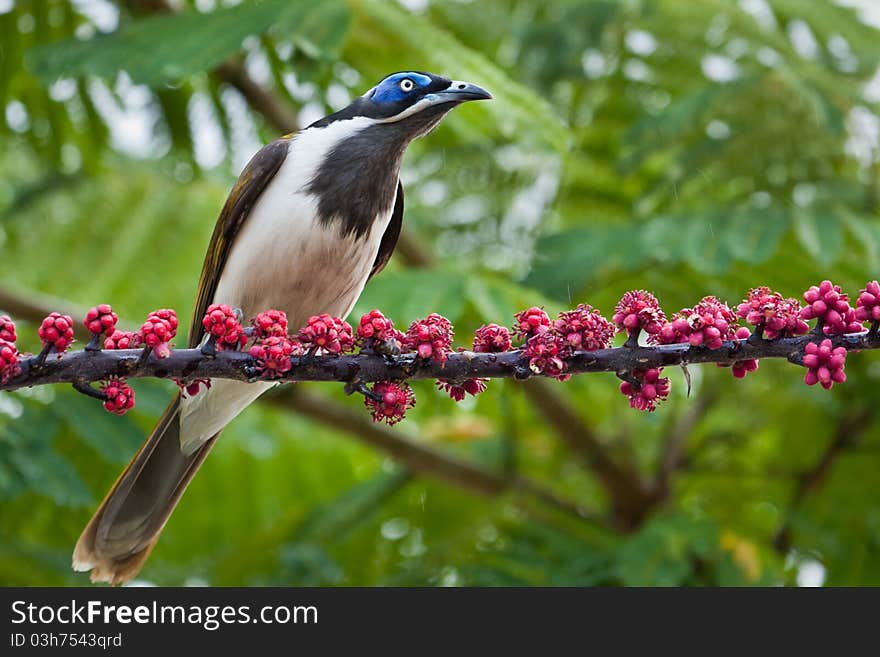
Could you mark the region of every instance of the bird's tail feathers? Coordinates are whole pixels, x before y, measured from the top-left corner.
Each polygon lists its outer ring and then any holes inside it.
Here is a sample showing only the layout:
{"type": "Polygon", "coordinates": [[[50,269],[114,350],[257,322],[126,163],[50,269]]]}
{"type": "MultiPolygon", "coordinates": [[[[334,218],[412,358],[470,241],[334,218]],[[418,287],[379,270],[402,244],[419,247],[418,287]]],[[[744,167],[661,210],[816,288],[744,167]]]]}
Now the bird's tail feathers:
{"type": "Polygon", "coordinates": [[[217,434],[190,454],[185,454],[180,447],[180,399],[179,394],[168,407],[154,430],[112,487],[80,536],[73,553],[73,569],[80,571],[91,571],[91,581],[107,581],[114,585],[123,583],[136,575],[149,555],[170,515],[190,481],[215,442],[217,434]]]}

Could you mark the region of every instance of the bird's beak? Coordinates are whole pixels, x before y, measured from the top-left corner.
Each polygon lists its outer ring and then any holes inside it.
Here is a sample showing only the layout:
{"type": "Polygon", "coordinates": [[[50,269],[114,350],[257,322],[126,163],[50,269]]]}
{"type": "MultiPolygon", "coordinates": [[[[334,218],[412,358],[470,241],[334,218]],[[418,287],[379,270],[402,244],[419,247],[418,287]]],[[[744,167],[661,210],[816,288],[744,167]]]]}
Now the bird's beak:
{"type": "Polygon", "coordinates": [[[446,102],[455,101],[462,102],[476,100],[485,100],[494,98],[488,91],[474,84],[461,81],[452,81],[450,85],[444,90],[435,93],[438,98],[441,102],[446,102]]]}

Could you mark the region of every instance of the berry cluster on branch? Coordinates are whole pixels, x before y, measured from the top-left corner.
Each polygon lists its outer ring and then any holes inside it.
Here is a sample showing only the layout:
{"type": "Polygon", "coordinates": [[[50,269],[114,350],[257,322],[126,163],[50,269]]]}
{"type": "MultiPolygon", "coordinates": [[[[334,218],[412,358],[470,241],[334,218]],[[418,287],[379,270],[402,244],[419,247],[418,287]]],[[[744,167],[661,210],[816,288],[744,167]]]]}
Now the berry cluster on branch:
{"type": "Polygon", "coordinates": [[[634,409],[651,412],[670,395],[670,380],[662,375],[664,366],[713,362],[740,378],[757,369],[759,359],[783,357],[806,368],[805,383],[827,388],[844,382],[847,352],[880,347],[880,283],[868,282],[852,305],[840,288],[827,280],[804,291],[805,306],[766,287],[755,287],[735,309],[711,295],[667,318],[654,294],[643,290],[625,292],[609,321],[591,305],[581,304],[552,318],[541,308],[535,306],[515,314],[512,328],[490,323],[476,330],[470,351],[453,349],[454,328],[449,320],[435,313],[412,322],[404,333],[378,309],[361,316],[355,330],[343,319],[325,314],[309,317],[306,325],[291,333],[285,313],[272,309],[261,312],[245,326],[241,312],[222,304],[211,304],[202,320],[205,338],[199,349],[175,350],[172,344],[179,324],[175,311],[163,308],[150,313],[137,332],[117,330],[117,315],[107,303],[90,309],[82,322],[93,336],[82,352],[65,353],[73,341],[73,318],[53,312],[38,327],[42,350],[36,355],[19,353],[15,325],[9,317],[0,315],[0,389],[13,389],[46,383],[71,382],[78,391],[101,400],[107,411],[122,415],[135,405],[135,393],[125,379],[140,376],[173,377],[184,396],[195,396],[210,388],[212,378],[273,381],[332,380],[346,383],[346,392],[360,392],[374,420],[396,424],[417,401],[407,379],[429,378],[455,401],[483,393],[490,378],[544,376],[564,381],[581,372],[612,371],[621,379],[620,390],[634,409]],[[615,332],[627,335],[622,347],[612,348],[615,332]]]}

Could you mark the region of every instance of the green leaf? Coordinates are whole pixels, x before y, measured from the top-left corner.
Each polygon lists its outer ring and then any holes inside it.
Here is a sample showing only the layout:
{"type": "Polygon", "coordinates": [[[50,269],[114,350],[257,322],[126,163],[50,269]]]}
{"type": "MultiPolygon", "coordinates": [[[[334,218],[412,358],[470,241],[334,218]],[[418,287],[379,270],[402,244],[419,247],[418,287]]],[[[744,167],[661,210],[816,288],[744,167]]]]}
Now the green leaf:
{"type": "Polygon", "coordinates": [[[26,56],[27,65],[45,82],[49,83],[60,77],[75,77],[87,75],[112,78],[121,70],[126,70],[135,82],[156,86],[209,70],[219,64],[240,48],[244,39],[251,35],[260,34],[276,23],[283,27],[286,36],[307,38],[320,51],[335,52],[344,37],[348,22],[345,5],[338,1],[311,3],[304,0],[256,0],[231,7],[225,7],[205,14],[189,11],[140,19],[122,26],[117,32],[84,41],[72,38],[32,49],[26,56]],[[318,28],[329,20],[333,28],[318,28]]]}
{"type": "Polygon", "coordinates": [[[776,251],[782,237],[788,229],[790,221],[788,214],[776,208],[770,208],[766,210],[757,210],[752,207],[736,210],[728,222],[722,238],[735,259],[757,264],[767,261],[776,251]]]}
{"type": "Polygon", "coordinates": [[[547,295],[567,303],[596,276],[603,272],[638,266],[644,255],[638,236],[638,228],[630,225],[600,225],[570,229],[541,238],[536,245],[536,255],[532,271],[526,279],[524,284],[535,287],[547,295]]]}
{"type": "Polygon", "coordinates": [[[398,328],[405,330],[409,323],[432,312],[440,313],[455,323],[461,314],[466,300],[465,289],[467,277],[464,273],[447,271],[441,272],[433,270],[416,270],[400,272],[386,272],[369,283],[356,305],[351,317],[356,321],[360,315],[376,308],[395,321],[398,328]]]}
{"type": "Polygon", "coordinates": [[[800,243],[809,255],[824,265],[829,265],[835,262],[843,244],[843,230],[838,216],[830,209],[813,208],[796,213],[795,218],[795,232],[800,243]]]}
{"type": "Polygon", "coordinates": [[[37,408],[34,403],[28,401],[24,406],[25,412],[16,422],[3,427],[4,434],[0,443],[0,498],[8,499],[29,491],[48,497],[61,506],[70,507],[84,506],[92,502],[92,495],[73,467],[65,458],[54,452],[52,447],[59,425],[57,419],[37,408]]]}
{"type": "Polygon", "coordinates": [[[58,394],[46,414],[64,421],[76,435],[78,439],[90,446],[108,462],[118,464],[126,464],[145,436],[139,427],[128,417],[115,416],[106,412],[99,402],[91,402],[78,394],[58,394]]]}

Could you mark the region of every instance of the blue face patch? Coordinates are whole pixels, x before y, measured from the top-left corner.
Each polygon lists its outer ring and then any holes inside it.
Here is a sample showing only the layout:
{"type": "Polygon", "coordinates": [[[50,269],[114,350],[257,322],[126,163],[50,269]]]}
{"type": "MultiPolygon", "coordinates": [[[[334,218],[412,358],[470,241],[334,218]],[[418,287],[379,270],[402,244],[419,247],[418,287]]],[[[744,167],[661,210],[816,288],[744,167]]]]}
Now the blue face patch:
{"type": "Polygon", "coordinates": [[[376,86],[371,98],[376,103],[394,103],[404,100],[420,90],[429,86],[432,82],[431,77],[415,72],[404,72],[391,75],[384,79],[376,86]]]}

